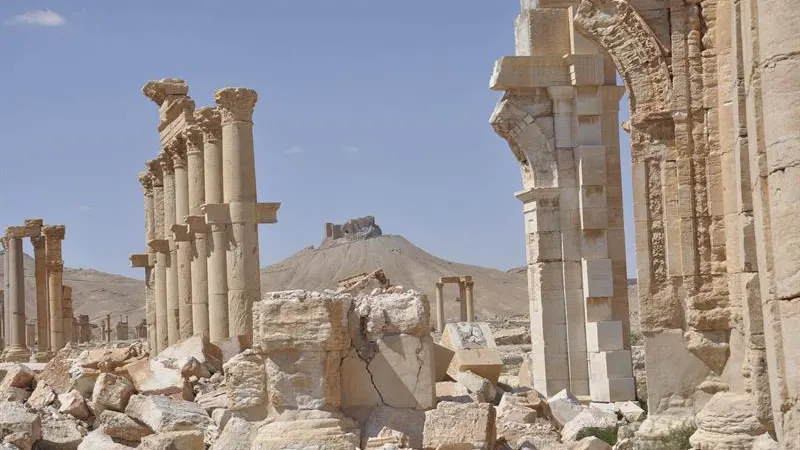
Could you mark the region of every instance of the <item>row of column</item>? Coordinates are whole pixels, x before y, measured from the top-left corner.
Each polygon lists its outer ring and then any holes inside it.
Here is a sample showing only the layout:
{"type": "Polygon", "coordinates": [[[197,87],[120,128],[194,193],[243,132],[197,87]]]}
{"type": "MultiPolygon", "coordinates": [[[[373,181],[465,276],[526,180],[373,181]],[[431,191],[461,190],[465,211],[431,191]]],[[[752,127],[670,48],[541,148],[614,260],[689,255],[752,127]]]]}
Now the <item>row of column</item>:
{"type": "Polygon", "coordinates": [[[157,158],[146,163],[147,170],[138,176],[144,190],[146,254],[130,255],[132,266],[145,268],[146,319],[147,339],[153,351],[158,351],[196,334],[204,334],[216,343],[234,335],[252,337],[252,304],[260,299],[260,268],[257,224],[275,222],[279,203],[257,203],[252,128],[252,115],[257,98],[256,91],[242,88],[225,88],[215,92],[216,107],[194,108],[194,103],[188,95],[188,87],[182,80],[166,79],[148,82],[142,90],[145,95],[159,105],[161,118],[159,127],[162,148],[157,158]]]}
{"type": "Polygon", "coordinates": [[[72,335],[72,314],[71,289],[67,286],[63,286],[63,266],[61,243],[65,236],[65,227],[61,225],[44,226],[42,219],[27,219],[22,226],[9,226],[1,240],[4,248],[4,283],[1,331],[0,343],[3,347],[3,360],[8,361],[27,361],[31,359],[31,351],[27,348],[25,301],[23,244],[24,238],[30,238],[34,249],[36,298],[36,333],[38,337],[34,360],[47,361],[54,351],[60,349],[64,344],[64,334],[72,335]]]}
{"type": "Polygon", "coordinates": [[[437,331],[442,332],[446,323],[444,309],[444,298],[443,294],[444,284],[450,283],[459,285],[460,319],[461,322],[471,322],[475,319],[474,306],[474,282],[471,276],[463,277],[441,277],[435,284],[436,308],[435,312],[436,316],[437,331]]]}

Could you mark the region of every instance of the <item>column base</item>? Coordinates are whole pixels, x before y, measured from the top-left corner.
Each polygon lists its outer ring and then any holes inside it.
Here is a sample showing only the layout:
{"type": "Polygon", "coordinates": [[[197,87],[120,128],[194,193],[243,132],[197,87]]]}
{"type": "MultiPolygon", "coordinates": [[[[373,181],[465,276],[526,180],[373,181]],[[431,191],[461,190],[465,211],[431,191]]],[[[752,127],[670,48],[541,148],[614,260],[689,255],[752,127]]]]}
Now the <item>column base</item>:
{"type": "Polygon", "coordinates": [[[27,348],[21,347],[7,347],[3,354],[3,360],[6,362],[15,362],[22,363],[30,361],[31,353],[27,348]]]}
{"type": "Polygon", "coordinates": [[[49,362],[52,358],[54,356],[52,352],[46,351],[42,352],[37,352],[32,354],[31,357],[31,361],[34,362],[49,362]]]}

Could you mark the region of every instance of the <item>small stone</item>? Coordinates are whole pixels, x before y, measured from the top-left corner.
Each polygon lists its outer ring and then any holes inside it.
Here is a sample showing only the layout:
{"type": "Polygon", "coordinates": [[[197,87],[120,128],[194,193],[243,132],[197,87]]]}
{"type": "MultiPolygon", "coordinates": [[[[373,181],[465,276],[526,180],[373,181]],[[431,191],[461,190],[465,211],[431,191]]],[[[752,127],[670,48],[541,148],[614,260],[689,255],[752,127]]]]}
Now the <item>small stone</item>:
{"type": "Polygon", "coordinates": [[[124,411],[130,398],[135,392],[132,384],[126,379],[122,377],[108,373],[103,373],[98,376],[93,389],[92,400],[95,406],[95,410],[99,412],[104,409],[108,409],[119,412],[124,411]]]}
{"type": "Polygon", "coordinates": [[[462,372],[457,372],[454,377],[456,381],[467,389],[467,391],[475,395],[479,402],[493,402],[497,394],[497,390],[492,382],[470,371],[464,371],[462,372]]]}
{"type": "Polygon", "coordinates": [[[205,448],[203,431],[197,430],[185,430],[183,431],[178,431],[164,432],[150,435],[143,438],[140,445],[136,448],[139,450],[196,450],[205,448]]]}
{"type": "Polygon", "coordinates": [[[150,427],[153,431],[160,433],[168,431],[194,429],[203,429],[212,423],[211,419],[203,408],[195,403],[182,400],[177,400],[162,396],[146,396],[137,394],[131,397],[125,412],[130,417],[150,427]]]}
{"type": "Polygon", "coordinates": [[[623,402],[615,402],[615,407],[625,419],[629,422],[637,422],[642,421],[646,418],[647,414],[636,402],[628,401],[623,402]]]}
{"type": "Polygon", "coordinates": [[[56,393],[47,383],[39,381],[27,401],[28,406],[36,410],[39,410],[54,403],[57,397],[56,393]]]}
{"type": "Polygon", "coordinates": [[[82,395],[77,390],[72,390],[67,393],[58,395],[58,399],[60,404],[59,412],[72,415],[74,417],[81,420],[88,420],[91,414],[87,405],[82,395]]]}
{"type": "Polygon", "coordinates": [[[537,411],[527,406],[527,399],[515,395],[510,393],[504,393],[497,408],[497,422],[511,422],[525,424],[534,422],[537,417],[537,411]]]}

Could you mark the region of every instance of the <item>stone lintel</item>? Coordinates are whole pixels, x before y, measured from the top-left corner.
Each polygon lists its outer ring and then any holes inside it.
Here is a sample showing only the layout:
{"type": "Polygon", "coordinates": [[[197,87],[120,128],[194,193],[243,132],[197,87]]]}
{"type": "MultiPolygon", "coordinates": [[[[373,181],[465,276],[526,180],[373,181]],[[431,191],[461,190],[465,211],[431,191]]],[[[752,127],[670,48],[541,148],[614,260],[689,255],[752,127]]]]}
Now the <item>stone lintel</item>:
{"type": "Polygon", "coordinates": [[[48,225],[43,227],[41,231],[43,232],[48,240],[50,239],[63,240],[65,237],[65,225],[48,225]]]}
{"type": "Polygon", "coordinates": [[[205,223],[209,225],[224,224],[231,224],[231,217],[229,205],[225,203],[217,204],[207,204],[209,203],[201,205],[200,209],[205,214],[205,223]]]}
{"type": "Polygon", "coordinates": [[[157,80],[149,80],[142,88],[142,92],[146,97],[150,99],[160,107],[166,99],[172,96],[186,96],[188,93],[188,86],[184,80],[175,78],[164,78],[157,80]]]}
{"type": "Polygon", "coordinates": [[[186,96],[186,101],[174,102],[172,107],[166,113],[165,123],[159,125],[160,139],[160,143],[162,148],[179,137],[183,141],[183,131],[189,126],[194,124],[194,102],[186,96]]]}
{"type": "Polygon", "coordinates": [[[269,203],[257,203],[256,206],[257,223],[262,224],[270,224],[277,223],[277,212],[281,205],[281,202],[273,202],[269,203]]]}
{"type": "Polygon", "coordinates": [[[171,229],[173,233],[173,239],[177,242],[185,242],[193,240],[194,236],[190,231],[189,226],[185,224],[174,224],[171,229]]]}
{"type": "Polygon", "coordinates": [[[545,56],[505,56],[496,61],[489,85],[491,90],[503,90],[526,89],[570,84],[571,80],[563,57],[545,56]]]}
{"type": "Polygon", "coordinates": [[[24,226],[26,230],[26,237],[36,237],[41,235],[41,230],[44,225],[42,219],[36,218],[38,219],[24,219],[24,226]]]}
{"type": "Polygon", "coordinates": [[[149,255],[145,254],[132,254],[128,256],[132,268],[143,268],[150,267],[150,260],[149,255]]]}
{"type": "Polygon", "coordinates": [[[560,194],[560,189],[551,187],[549,188],[532,188],[516,192],[514,196],[524,203],[528,203],[544,199],[558,199],[560,194]]]}
{"type": "Polygon", "coordinates": [[[565,64],[569,67],[570,83],[575,86],[592,86],[604,84],[605,79],[604,68],[604,55],[600,54],[568,54],[563,57],[565,64]]]}
{"type": "Polygon", "coordinates": [[[209,226],[206,224],[206,220],[205,216],[201,215],[189,215],[184,218],[189,230],[189,233],[198,234],[203,234],[208,233],[211,231],[209,226]]]}
{"type": "Polygon", "coordinates": [[[21,226],[8,226],[6,230],[5,236],[8,238],[21,239],[25,237],[25,227],[21,226]]]}
{"type": "Polygon", "coordinates": [[[447,277],[440,277],[438,283],[456,283],[454,284],[464,283],[468,284],[472,283],[472,276],[449,276],[447,277]]]}
{"type": "Polygon", "coordinates": [[[148,246],[156,252],[167,253],[169,252],[169,241],[166,239],[153,239],[148,242],[148,246]]]}

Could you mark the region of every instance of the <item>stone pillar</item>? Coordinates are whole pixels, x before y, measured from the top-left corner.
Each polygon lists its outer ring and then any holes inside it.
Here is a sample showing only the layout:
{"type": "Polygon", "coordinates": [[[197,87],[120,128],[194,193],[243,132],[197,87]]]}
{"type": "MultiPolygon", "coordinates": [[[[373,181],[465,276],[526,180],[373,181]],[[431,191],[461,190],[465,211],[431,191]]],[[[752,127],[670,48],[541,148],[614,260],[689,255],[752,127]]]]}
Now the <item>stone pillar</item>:
{"type": "Polygon", "coordinates": [[[187,166],[186,141],[181,137],[174,140],[170,145],[173,161],[175,185],[175,223],[172,228],[172,232],[176,247],[177,265],[177,287],[179,310],[179,341],[191,337],[193,333],[191,268],[192,254],[191,236],[187,233],[186,219],[189,214],[189,184],[187,166]]]}
{"type": "Polygon", "coordinates": [[[47,273],[45,249],[45,237],[41,235],[31,238],[31,241],[34,249],[35,269],[36,299],[36,303],[37,347],[37,361],[48,361],[51,355],[50,347],[49,304],[47,292],[47,273]]]}
{"type": "Polygon", "coordinates": [[[6,239],[8,243],[9,265],[6,270],[9,274],[9,292],[8,301],[11,318],[7,335],[9,341],[4,353],[4,360],[8,362],[27,362],[30,357],[30,353],[25,344],[26,338],[24,274],[22,242],[25,236],[25,227],[8,227],[6,231],[6,239]]]}
{"type": "Polygon", "coordinates": [[[467,297],[465,281],[461,280],[458,282],[459,292],[460,322],[466,322],[468,317],[467,308],[467,302],[466,297],[467,297]]]}
{"type": "Polygon", "coordinates": [[[155,287],[153,282],[154,274],[154,266],[156,258],[154,250],[149,247],[149,243],[155,239],[155,219],[153,185],[153,178],[150,172],[144,171],[139,173],[138,178],[143,187],[144,195],[145,241],[146,254],[139,254],[129,255],[129,259],[131,263],[131,267],[140,267],[145,269],[145,308],[148,327],[148,331],[146,339],[151,350],[155,352],[157,348],[155,322],[156,322],[155,287]]]}
{"type": "Polygon", "coordinates": [[[26,346],[29,350],[33,352],[37,347],[36,343],[37,339],[36,335],[37,325],[35,321],[28,321],[26,324],[26,346]]]}
{"type": "Polygon", "coordinates": [[[470,322],[474,321],[475,317],[474,312],[474,282],[470,280],[464,283],[465,289],[466,314],[466,322],[470,322]]]}
{"type": "Polygon", "coordinates": [[[443,288],[444,284],[440,281],[435,283],[436,309],[436,315],[437,331],[441,333],[444,331],[445,320],[444,307],[443,288]]]}
{"type": "MultiPolygon", "coordinates": [[[[225,223],[214,223],[209,226],[211,239],[208,243],[207,269],[209,322],[209,337],[212,342],[219,342],[229,337],[227,267],[226,253],[229,225],[225,223]]],[[[223,177],[221,120],[218,108],[203,107],[196,111],[196,117],[203,134],[203,156],[205,203],[212,204],[223,204],[223,177]]],[[[205,215],[201,219],[205,225],[205,215]]]]}
{"type": "Polygon", "coordinates": [[[3,289],[0,293],[0,350],[4,349],[7,341],[5,334],[7,329],[5,321],[7,315],[5,310],[7,303],[7,299],[9,291],[9,282],[10,278],[8,269],[9,265],[9,260],[8,243],[4,235],[0,237],[0,243],[2,243],[3,249],[2,257],[3,259],[4,274],[2,282],[3,282],[3,289]]]}
{"type": "Polygon", "coordinates": [[[215,100],[220,109],[223,141],[222,147],[223,159],[223,199],[226,205],[206,204],[204,210],[208,223],[231,223],[227,261],[229,331],[231,335],[243,335],[252,337],[252,304],[260,299],[260,270],[258,232],[257,227],[259,223],[275,223],[279,203],[256,204],[256,184],[252,126],[252,116],[257,97],[256,91],[243,88],[225,88],[215,92],[215,100]]]}
{"type": "Polygon", "coordinates": [[[63,311],[62,315],[63,319],[63,325],[64,341],[65,343],[73,341],[73,335],[74,331],[73,326],[73,317],[72,294],[72,288],[69,286],[63,286],[62,297],[62,303],[63,311]]]}
{"type": "Polygon", "coordinates": [[[194,334],[210,335],[209,324],[208,249],[208,229],[202,216],[201,206],[205,203],[204,146],[202,129],[197,125],[190,125],[184,131],[187,149],[188,183],[188,200],[189,216],[185,218],[187,224],[186,233],[190,239],[191,261],[191,267],[192,315],[194,334]]]}
{"type": "Polygon", "coordinates": [[[63,265],[62,254],[62,241],[65,237],[65,227],[62,225],[51,225],[43,227],[42,231],[45,236],[45,254],[48,282],[48,291],[50,314],[50,337],[51,351],[55,352],[62,348],[65,343],[64,334],[62,312],[63,314],[62,291],[63,265]]]}
{"type": "Polygon", "coordinates": [[[153,237],[148,243],[148,249],[156,255],[152,272],[152,279],[155,313],[153,323],[155,338],[155,344],[151,351],[155,354],[168,347],[167,304],[167,291],[166,287],[167,277],[167,269],[169,254],[169,244],[165,238],[163,173],[158,158],[147,162],[148,169],[151,175],[153,191],[153,237]]]}
{"type": "Polygon", "coordinates": [[[111,327],[111,315],[107,313],[105,321],[105,331],[106,335],[104,337],[107,343],[110,343],[111,341],[112,332],[111,327]]]}
{"type": "Polygon", "coordinates": [[[161,166],[163,185],[164,237],[167,241],[169,250],[166,260],[166,295],[167,315],[166,319],[167,327],[168,345],[173,345],[179,341],[179,303],[178,280],[178,268],[177,247],[173,236],[172,229],[176,220],[176,195],[174,171],[172,153],[165,148],[159,155],[159,161],[161,166]]]}

